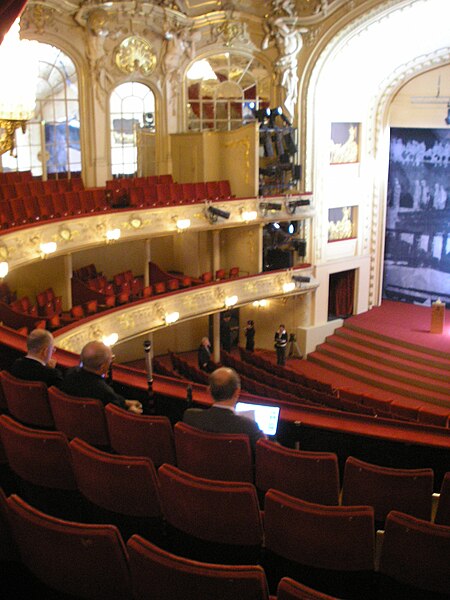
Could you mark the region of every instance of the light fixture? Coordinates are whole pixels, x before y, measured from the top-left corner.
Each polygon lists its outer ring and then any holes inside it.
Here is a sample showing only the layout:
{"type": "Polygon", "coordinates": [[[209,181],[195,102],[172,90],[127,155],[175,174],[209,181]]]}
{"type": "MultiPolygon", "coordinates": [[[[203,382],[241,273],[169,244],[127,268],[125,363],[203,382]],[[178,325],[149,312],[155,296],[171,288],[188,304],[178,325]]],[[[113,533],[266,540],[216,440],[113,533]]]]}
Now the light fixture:
{"type": "Polygon", "coordinates": [[[8,262],[4,261],[0,262],[0,279],[2,279],[7,276],[7,275],[9,271],[9,267],[8,262]]]}
{"type": "Polygon", "coordinates": [[[102,342],[107,346],[111,346],[118,342],[119,337],[117,333],[112,333],[109,335],[104,335],[102,338],[102,342]]]}
{"type": "Polygon", "coordinates": [[[132,216],[129,221],[130,226],[135,229],[139,229],[142,225],[142,220],[140,217],[136,216],[132,216]]]}
{"type": "Polygon", "coordinates": [[[262,308],[266,307],[268,302],[267,301],[266,299],[260,299],[262,300],[257,300],[253,302],[253,306],[257,308],[262,308]]]}
{"type": "Polygon", "coordinates": [[[216,223],[219,217],[223,218],[224,219],[229,219],[231,213],[210,205],[207,205],[205,209],[205,215],[211,224],[216,223]]]}
{"type": "Polygon", "coordinates": [[[291,281],[292,282],[285,282],[282,287],[284,293],[288,293],[294,290],[296,286],[295,282],[291,281]]]}
{"type": "Polygon", "coordinates": [[[268,212],[271,211],[269,212],[281,211],[282,207],[281,203],[265,202],[260,202],[259,205],[259,210],[262,216],[267,216],[268,212]]]}
{"type": "Polygon", "coordinates": [[[238,296],[236,295],[231,295],[233,296],[229,296],[225,297],[225,302],[224,300],[225,307],[229,308],[230,307],[235,305],[238,301],[238,296]]]}
{"type": "Polygon", "coordinates": [[[296,275],[292,276],[292,278],[295,283],[309,283],[311,279],[309,276],[303,276],[296,275]]]}
{"type": "Polygon", "coordinates": [[[289,214],[295,214],[296,210],[297,207],[308,206],[310,205],[310,200],[308,197],[308,199],[286,200],[285,205],[286,212],[289,214]]]}
{"type": "Polygon", "coordinates": [[[19,36],[19,19],[17,19],[6,35],[0,47],[1,82],[0,93],[0,154],[9,151],[13,152],[15,145],[15,132],[19,127],[25,133],[27,123],[34,115],[36,95],[36,87],[38,75],[38,54],[35,49],[36,43],[26,40],[21,40],[19,36]]]}
{"type": "Polygon", "coordinates": [[[255,117],[258,119],[259,123],[264,124],[266,120],[270,117],[271,113],[271,112],[270,108],[264,108],[255,111],[255,117]]]}
{"type": "Polygon", "coordinates": [[[40,250],[44,257],[50,254],[55,252],[57,248],[57,244],[54,242],[48,242],[46,243],[40,243],[40,247],[39,245],[40,250]]]}
{"type": "Polygon", "coordinates": [[[172,324],[178,321],[180,315],[178,314],[180,313],[175,311],[171,313],[166,313],[164,318],[166,325],[172,324]]]}
{"type": "Polygon", "coordinates": [[[119,239],[121,235],[121,230],[118,228],[114,228],[116,229],[111,229],[106,231],[106,238],[108,242],[113,241],[115,241],[119,239]]]}
{"type": "Polygon", "coordinates": [[[258,216],[256,211],[252,210],[251,211],[241,210],[241,215],[244,222],[248,222],[257,219],[257,215],[258,216]]]}
{"type": "Polygon", "coordinates": [[[176,221],[176,226],[179,231],[185,230],[185,229],[189,228],[191,224],[191,220],[189,218],[181,219],[177,219],[176,217],[174,218],[176,221]]]}
{"type": "Polygon", "coordinates": [[[60,230],[59,234],[62,240],[67,242],[68,240],[69,242],[72,237],[72,233],[71,230],[67,227],[62,227],[60,230]]]}

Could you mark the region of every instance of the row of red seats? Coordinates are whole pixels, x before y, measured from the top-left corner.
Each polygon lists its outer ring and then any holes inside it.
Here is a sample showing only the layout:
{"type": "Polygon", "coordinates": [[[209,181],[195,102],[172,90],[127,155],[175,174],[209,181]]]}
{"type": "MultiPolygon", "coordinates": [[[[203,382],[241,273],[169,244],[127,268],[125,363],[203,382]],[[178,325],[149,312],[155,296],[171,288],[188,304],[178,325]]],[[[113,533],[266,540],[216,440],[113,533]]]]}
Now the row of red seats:
{"type": "MultiPolygon", "coordinates": [[[[143,459],[123,461],[121,456],[108,455],[76,439],[70,446],[75,472],[74,480],[88,500],[105,508],[105,502],[113,514],[119,506],[129,506],[132,502],[143,511],[142,498],[150,495],[143,493],[143,487],[158,478],[162,512],[166,521],[175,529],[191,538],[191,550],[198,553],[199,549],[192,541],[209,541],[207,560],[214,560],[211,544],[232,544],[233,562],[239,562],[238,555],[243,549],[259,553],[261,548],[263,527],[253,484],[229,483],[223,480],[209,482],[165,463],[154,477],[143,477],[143,459]],[[111,496],[112,473],[118,480],[114,487],[118,496],[111,496]],[[102,481],[109,484],[102,489],[102,481]],[[196,516],[200,510],[202,519],[196,516]]],[[[287,560],[313,567],[335,570],[340,571],[374,571],[374,509],[357,499],[357,507],[345,506],[330,507],[302,500],[275,489],[271,489],[265,496],[265,550],[279,555],[283,569],[288,568],[287,560]]],[[[450,531],[445,535],[446,526],[437,526],[419,517],[401,515],[409,525],[409,535],[414,529],[415,521],[420,520],[419,530],[427,532],[428,540],[431,533],[435,532],[434,549],[438,555],[444,551],[444,556],[438,563],[440,568],[448,553],[450,531]]],[[[11,440],[11,429],[19,438],[21,426],[15,426],[8,417],[1,417],[2,439],[11,440]]],[[[426,579],[425,587],[438,592],[445,578],[438,570],[426,579]]],[[[227,454],[216,450],[206,454],[206,464],[216,457],[223,461],[227,454]]],[[[401,499],[412,505],[418,494],[404,492],[401,499]]],[[[268,442],[258,442],[259,446],[267,446],[270,451],[280,452],[277,446],[268,442]]],[[[421,572],[422,576],[430,575],[429,554],[421,572]]],[[[354,574],[351,578],[361,594],[361,579],[354,574]]],[[[389,490],[395,480],[393,469],[384,469],[390,477],[389,490]]],[[[20,459],[31,441],[25,437],[25,446],[21,445],[20,459]]],[[[64,461],[69,453],[58,451],[58,462],[64,461]]],[[[386,518],[386,534],[388,534],[392,517],[392,512],[386,518]]],[[[269,568],[276,582],[280,561],[273,572],[269,562],[269,568]]],[[[353,471],[358,474],[365,465],[359,462],[353,471]]],[[[429,492],[430,476],[428,472],[424,489],[429,492]]],[[[399,474],[398,482],[405,484],[405,473],[399,474]]],[[[390,494],[391,501],[395,495],[394,504],[400,500],[398,494],[390,494]]],[[[360,495],[363,487],[361,483],[355,487],[360,495]]],[[[445,480],[450,491],[450,473],[445,480]]],[[[30,465],[24,464],[25,472],[30,473],[30,465]]],[[[181,425],[181,435],[185,434],[186,426],[181,425]]],[[[448,498],[445,505],[448,514],[450,502],[448,498]]],[[[372,482],[374,493],[380,487],[372,482]]],[[[35,432],[43,438],[47,432],[35,432]]],[[[276,469],[280,476],[284,470],[276,469]]],[[[411,477],[408,483],[418,480],[411,477]]],[[[216,441],[221,437],[212,435],[216,441]]]]}
{"type": "MultiPolygon", "coordinates": [[[[223,181],[190,183],[186,183],[180,184],[176,183],[156,184],[149,185],[145,187],[135,187],[129,188],[129,199],[130,205],[137,208],[142,207],[152,207],[203,202],[209,200],[228,200],[232,198],[230,185],[228,179],[223,181]]],[[[120,194],[120,190],[116,190],[116,194],[120,194]]]]}
{"type": "Polygon", "coordinates": [[[0,200],[8,200],[20,197],[39,196],[56,193],[63,193],[69,191],[78,191],[84,189],[83,180],[79,177],[68,179],[50,179],[45,181],[41,179],[29,179],[25,181],[19,181],[12,183],[0,183],[0,200]]]}
{"type": "Polygon", "coordinates": [[[106,188],[114,190],[117,189],[130,189],[136,187],[147,187],[148,185],[163,184],[173,183],[173,178],[172,174],[161,174],[163,175],[158,175],[134,177],[125,177],[112,179],[106,181],[106,188]]]}

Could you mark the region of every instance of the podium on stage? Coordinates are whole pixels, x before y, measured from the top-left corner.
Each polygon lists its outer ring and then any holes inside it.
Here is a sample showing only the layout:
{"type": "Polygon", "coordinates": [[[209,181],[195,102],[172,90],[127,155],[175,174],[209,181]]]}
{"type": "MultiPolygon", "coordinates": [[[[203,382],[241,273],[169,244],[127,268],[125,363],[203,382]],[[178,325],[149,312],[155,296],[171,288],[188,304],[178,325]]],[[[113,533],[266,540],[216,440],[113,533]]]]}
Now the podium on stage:
{"type": "Polygon", "coordinates": [[[440,300],[436,300],[438,301],[433,302],[431,308],[431,333],[443,333],[444,328],[445,316],[445,304],[440,300]]]}

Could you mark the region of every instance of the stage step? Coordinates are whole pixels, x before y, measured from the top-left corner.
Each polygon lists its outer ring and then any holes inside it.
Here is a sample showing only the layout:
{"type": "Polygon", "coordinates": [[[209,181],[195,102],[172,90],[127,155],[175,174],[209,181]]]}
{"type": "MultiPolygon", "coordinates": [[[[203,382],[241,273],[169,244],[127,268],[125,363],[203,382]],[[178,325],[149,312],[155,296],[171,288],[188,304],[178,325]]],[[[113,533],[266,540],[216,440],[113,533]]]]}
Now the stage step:
{"type": "Polygon", "coordinates": [[[419,376],[432,381],[429,383],[439,382],[443,383],[446,387],[450,387],[450,369],[445,365],[441,365],[440,367],[428,365],[416,361],[415,357],[401,351],[390,345],[368,345],[366,339],[353,336],[343,335],[338,329],[335,334],[326,338],[327,344],[339,350],[345,351],[367,360],[375,362],[380,365],[385,365],[389,367],[393,367],[399,371],[404,372],[406,375],[419,376]]]}
{"type": "Polygon", "coordinates": [[[436,391],[425,392],[428,389],[426,385],[422,388],[403,381],[403,376],[398,380],[390,376],[386,376],[383,369],[376,368],[375,363],[366,362],[361,359],[354,359],[353,355],[348,355],[348,361],[344,361],[344,356],[341,354],[335,354],[331,350],[323,352],[323,348],[319,347],[316,351],[308,355],[308,362],[316,364],[324,368],[341,374],[374,387],[390,391],[401,396],[447,407],[450,406],[450,396],[448,393],[448,386],[444,393],[436,391]]]}
{"type": "Polygon", "coordinates": [[[394,356],[405,358],[419,365],[424,365],[438,369],[443,369],[450,377],[450,360],[430,353],[426,347],[419,350],[415,350],[399,344],[397,338],[386,338],[383,340],[375,338],[372,331],[360,328],[356,329],[344,325],[335,331],[334,335],[347,339],[364,347],[369,348],[394,356]]]}

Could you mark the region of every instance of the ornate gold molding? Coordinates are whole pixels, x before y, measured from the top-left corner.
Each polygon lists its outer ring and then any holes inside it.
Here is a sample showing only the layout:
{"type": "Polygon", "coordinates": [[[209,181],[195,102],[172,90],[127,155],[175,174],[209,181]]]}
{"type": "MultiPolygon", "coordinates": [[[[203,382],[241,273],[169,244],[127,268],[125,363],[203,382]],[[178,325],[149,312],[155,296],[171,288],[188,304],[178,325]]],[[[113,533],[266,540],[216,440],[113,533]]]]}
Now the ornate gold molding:
{"type": "Polygon", "coordinates": [[[143,75],[149,76],[153,71],[156,65],[156,57],[151,43],[139,36],[132,36],[123,40],[115,51],[115,65],[123,72],[129,74],[139,72],[143,75]]]}

